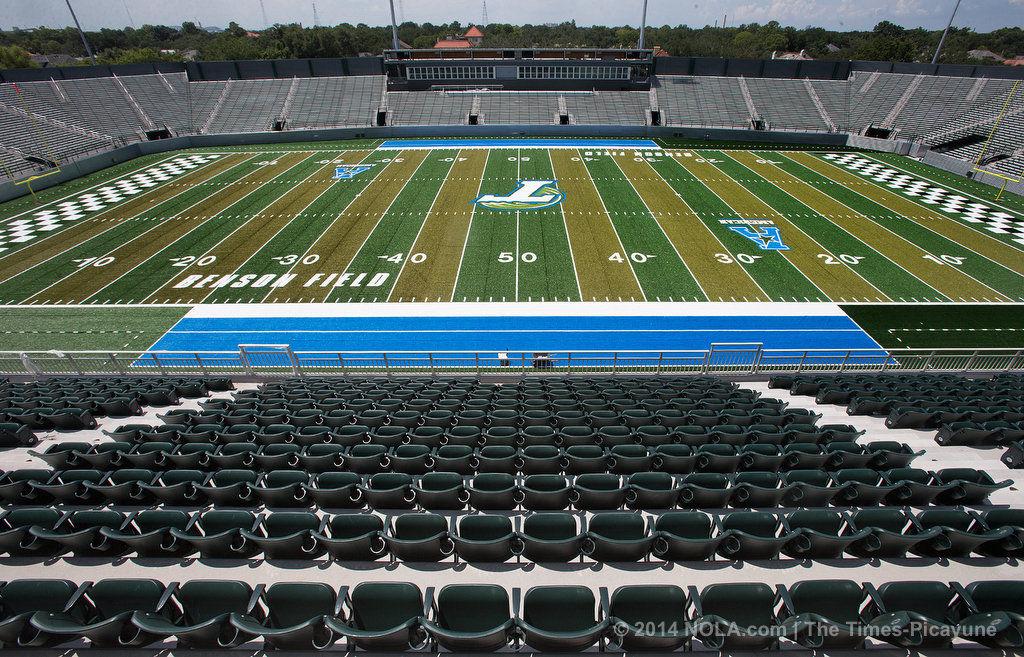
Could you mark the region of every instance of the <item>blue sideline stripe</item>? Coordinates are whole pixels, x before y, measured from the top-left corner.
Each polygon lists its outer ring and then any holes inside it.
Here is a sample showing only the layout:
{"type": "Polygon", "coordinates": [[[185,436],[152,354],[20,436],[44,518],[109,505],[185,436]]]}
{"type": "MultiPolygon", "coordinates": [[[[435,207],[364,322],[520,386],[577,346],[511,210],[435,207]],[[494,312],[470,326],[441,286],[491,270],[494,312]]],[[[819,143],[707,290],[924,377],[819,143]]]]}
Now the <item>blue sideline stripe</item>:
{"type": "Polygon", "coordinates": [[[744,316],[674,317],[497,317],[400,318],[383,317],[341,318],[184,318],[155,344],[153,350],[182,351],[236,351],[239,344],[288,344],[296,351],[424,352],[431,351],[487,352],[534,350],[541,351],[622,351],[705,350],[713,343],[762,343],[765,349],[880,349],[879,345],[848,318],[832,316],[816,317],[778,317],[744,316]]]}
{"type": "Polygon", "coordinates": [[[489,139],[406,139],[388,140],[379,146],[378,150],[420,149],[493,148],[621,148],[662,149],[657,143],[651,140],[623,139],[564,139],[550,138],[523,139],[515,138],[489,139]]]}

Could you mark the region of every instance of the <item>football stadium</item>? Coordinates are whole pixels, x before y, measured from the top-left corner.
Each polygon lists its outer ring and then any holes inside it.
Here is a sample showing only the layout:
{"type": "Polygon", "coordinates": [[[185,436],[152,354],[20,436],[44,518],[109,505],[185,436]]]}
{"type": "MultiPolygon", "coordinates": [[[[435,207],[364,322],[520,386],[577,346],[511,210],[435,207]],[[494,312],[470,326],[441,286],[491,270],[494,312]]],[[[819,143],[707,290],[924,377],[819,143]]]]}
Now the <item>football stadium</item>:
{"type": "MultiPolygon", "coordinates": [[[[238,8],[229,28],[134,26],[146,2],[121,3],[131,29],[79,2],[58,2],[63,33],[83,57],[28,57],[0,75],[0,650],[43,655],[358,653],[790,652],[1000,656],[1024,652],[1024,500],[1016,473],[1024,463],[1024,66],[976,47],[965,62],[942,48],[964,50],[959,1],[923,53],[868,59],[842,39],[929,34],[882,22],[867,36],[833,34],[823,57],[781,50],[736,58],[723,48],[654,46],[688,20],[671,2],[651,2],[666,27],[648,28],[648,1],[628,3],[638,25],[587,43],[538,36],[571,24],[492,26],[487,18],[452,36],[425,19],[457,12],[446,3],[382,3],[369,27],[356,9],[312,4],[314,27],[270,22],[264,2],[238,8]],[[162,50],[114,61],[113,35],[161,31],[209,44],[209,52],[162,50]],[[381,31],[387,45],[336,57],[320,19],[334,11],[341,31],[381,31]],[[309,32],[317,45],[303,50],[254,50],[256,44],[309,32]]],[[[0,31],[0,62],[28,43],[56,42],[58,29],[0,31]]],[[[701,34],[760,34],[758,23],[726,27],[727,16],[701,34]]],[[[1017,2],[1005,7],[999,39],[1015,38],[1017,2]]],[[[590,7],[563,20],[600,23],[590,7]]]]}

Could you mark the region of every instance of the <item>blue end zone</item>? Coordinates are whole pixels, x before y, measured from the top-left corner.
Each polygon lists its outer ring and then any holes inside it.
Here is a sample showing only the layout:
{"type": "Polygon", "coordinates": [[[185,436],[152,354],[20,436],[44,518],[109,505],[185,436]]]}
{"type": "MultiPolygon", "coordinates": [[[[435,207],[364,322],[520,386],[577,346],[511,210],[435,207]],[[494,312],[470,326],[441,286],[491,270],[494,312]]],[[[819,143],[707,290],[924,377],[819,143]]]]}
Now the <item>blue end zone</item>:
{"type": "Polygon", "coordinates": [[[534,316],[526,317],[348,317],[184,318],[151,348],[169,351],[237,351],[239,344],[289,344],[294,351],[432,352],[507,352],[626,351],[645,352],[707,350],[714,343],[762,343],[767,350],[880,350],[879,345],[846,316],[620,316],[552,317],[534,316]]]}
{"type": "Polygon", "coordinates": [[[485,139],[401,139],[385,141],[378,149],[385,150],[414,149],[503,148],[578,148],[585,149],[616,148],[661,149],[659,145],[652,140],[624,139],[546,139],[542,138],[530,139],[507,138],[485,139]]]}

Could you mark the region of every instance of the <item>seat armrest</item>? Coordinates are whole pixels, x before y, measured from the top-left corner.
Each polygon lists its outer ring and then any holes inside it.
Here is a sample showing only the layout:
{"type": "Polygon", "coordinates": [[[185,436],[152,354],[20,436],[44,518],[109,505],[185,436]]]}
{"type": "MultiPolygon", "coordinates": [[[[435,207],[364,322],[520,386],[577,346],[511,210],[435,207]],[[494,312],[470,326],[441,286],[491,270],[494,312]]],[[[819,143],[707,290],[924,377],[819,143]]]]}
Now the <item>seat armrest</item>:
{"type": "Polygon", "coordinates": [[[80,584],[69,600],[62,611],[65,613],[69,613],[78,602],[84,597],[87,590],[92,585],[92,581],[85,581],[80,584]]]}
{"type": "Polygon", "coordinates": [[[343,585],[338,592],[334,609],[334,617],[343,620],[344,616],[342,615],[343,609],[349,598],[349,585],[343,585]]]}
{"type": "Polygon", "coordinates": [[[434,598],[435,588],[432,586],[427,586],[424,592],[422,616],[424,618],[429,618],[432,610],[436,611],[435,596],[434,598]]]}

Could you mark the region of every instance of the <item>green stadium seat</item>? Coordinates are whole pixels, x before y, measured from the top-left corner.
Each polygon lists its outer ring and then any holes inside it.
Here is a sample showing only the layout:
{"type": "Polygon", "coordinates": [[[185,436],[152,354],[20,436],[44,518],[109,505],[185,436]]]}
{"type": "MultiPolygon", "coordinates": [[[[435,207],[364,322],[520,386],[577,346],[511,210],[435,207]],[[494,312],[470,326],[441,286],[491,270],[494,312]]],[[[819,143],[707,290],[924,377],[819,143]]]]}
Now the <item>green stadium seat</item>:
{"type": "Polygon", "coordinates": [[[265,589],[259,589],[267,610],[266,617],[262,618],[248,614],[232,613],[229,618],[230,625],[244,636],[262,636],[268,647],[272,649],[295,650],[324,649],[335,642],[334,631],[326,625],[335,612],[337,602],[336,591],[324,583],[298,583],[278,582],[265,589]]]}
{"type": "MultiPolygon", "coordinates": [[[[481,584],[449,584],[441,589],[433,606],[433,618],[423,617],[421,622],[432,641],[453,652],[492,652],[511,644],[515,636],[516,623],[510,612],[510,604],[508,592],[500,586],[481,584]]],[[[431,606],[432,601],[428,599],[426,605],[431,606]]]]}
{"type": "Polygon", "coordinates": [[[384,522],[379,516],[372,514],[358,514],[351,513],[332,516],[324,527],[312,534],[317,543],[335,560],[344,561],[375,561],[386,552],[386,545],[383,540],[384,522]]]}
{"type": "Polygon", "coordinates": [[[599,608],[591,590],[582,586],[547,586],[530,588],[523,597],[523,614],[519,624],[526,644],[535,650],[545,652],[577,652],[602,642],[609,625],[605,605],[599,608]]]}

